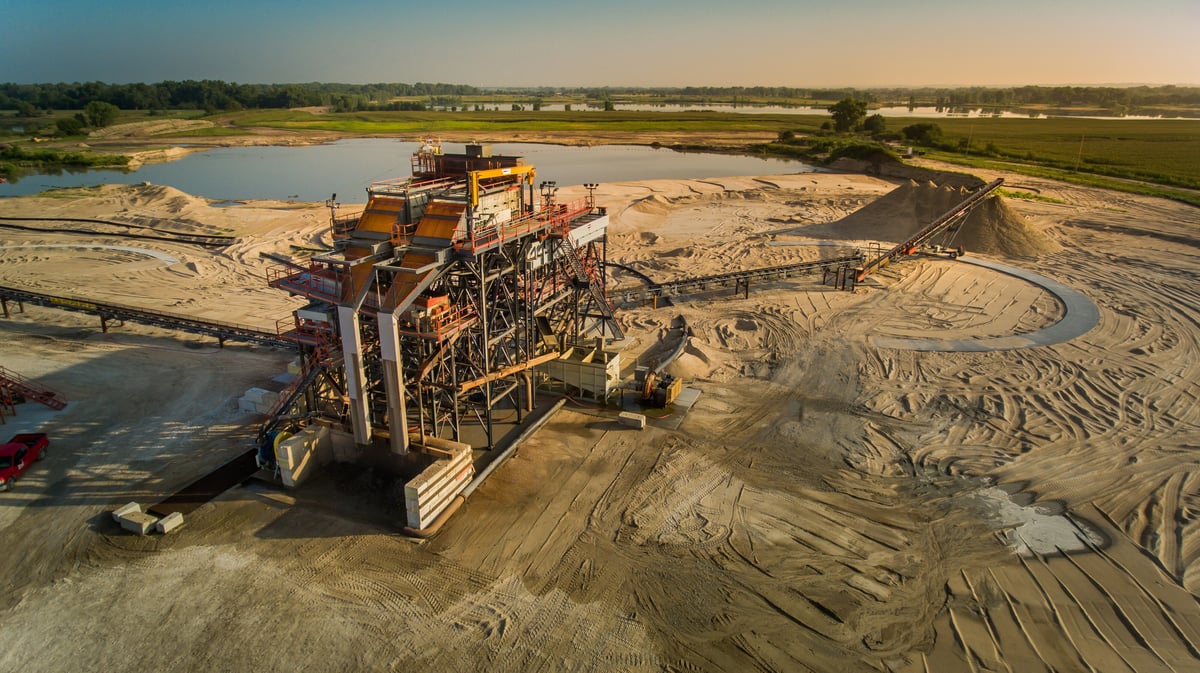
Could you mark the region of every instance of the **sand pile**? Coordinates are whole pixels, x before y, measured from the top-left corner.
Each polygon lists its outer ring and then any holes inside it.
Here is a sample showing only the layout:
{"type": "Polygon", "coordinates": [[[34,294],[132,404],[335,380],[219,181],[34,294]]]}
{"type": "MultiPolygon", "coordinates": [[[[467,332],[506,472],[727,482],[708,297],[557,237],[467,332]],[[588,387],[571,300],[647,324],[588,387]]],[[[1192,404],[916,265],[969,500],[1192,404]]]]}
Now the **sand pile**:
{"type": "Polygon", "coordinates": [[[688,343],[681,354],[666,368],[666,372],[675,377],[690,381],[707,377],[723,363],[724,357],[717,351],[695,337],[689,337],[688,343]]]}
{"type": "MultiPolygon", "coordinates": [[[[971,194],[971,190],[910,181],[837,222],[803,229],[805,233],[841,238],[889,241],[903,241],[951,209],[971,194]]],[[[969,252],[1017,257],[1034,257],[1058,251],[1059,246],[1052,238],[1034,228],[1021,216],[1008,207],[1001,197],[991,197],[972,209],[953,243],[961,246],[969,252]]]]}
{"type": "Polygon", "coordinates": [[[125,186],[115,197],[126,205],[126,209],[139,209],[156,208],[173,215],[202,209],[207,210],[209,206],[208,200],[192,195],[170,186],[147,184],[125,186]]]}

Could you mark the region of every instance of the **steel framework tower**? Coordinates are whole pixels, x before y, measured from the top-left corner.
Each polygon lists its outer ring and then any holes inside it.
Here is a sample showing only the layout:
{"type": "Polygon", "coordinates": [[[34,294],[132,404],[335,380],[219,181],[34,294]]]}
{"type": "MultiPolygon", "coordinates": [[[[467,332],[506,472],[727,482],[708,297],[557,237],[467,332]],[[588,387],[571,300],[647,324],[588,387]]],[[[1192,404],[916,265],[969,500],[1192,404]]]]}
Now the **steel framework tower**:
{"type": "Polygon", "coordinates": [[[538,367],[597,337],[619,337],[623,335],[605,291],[607,213],[590,197],[574,203],[557,204],[553,182],[534,189],[535,170],[519,157],[491,156],[487,146],[469,145],[465,154],[443,154],[437,142],[427,142],[413,157],[413,177],[371,185],[365,210],[350,217],[331,217],[336,250],[309,258],[308,263],[271,269],[269,285],[311,299],[308,306],[296,311],[288,335],[302,344],[302,377],[284,394],[261,439],[282,425],[318,416],[343,424],[361,445],[386,437],[394,453],[406,453],[410,434],[460,440],[465,425],[482,427],[488,449],[494,445],[495,412],[515,413],[518,421],[533,407],[538,386],[547,376],[538,367]]]}

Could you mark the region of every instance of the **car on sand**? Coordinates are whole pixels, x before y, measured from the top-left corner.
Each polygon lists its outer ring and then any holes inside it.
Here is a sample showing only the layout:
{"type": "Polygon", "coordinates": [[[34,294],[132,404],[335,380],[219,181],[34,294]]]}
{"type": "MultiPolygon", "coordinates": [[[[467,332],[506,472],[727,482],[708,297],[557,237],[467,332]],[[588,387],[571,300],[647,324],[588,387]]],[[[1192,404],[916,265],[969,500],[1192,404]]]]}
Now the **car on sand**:
{"type": "Polygon", "coordinates": [[[0,490],[11,490],[19,477],[24,474],[34,461],[42,460],[46,456],[49,444],[48,436],[43,433],[26,433],[16,435],[8,442],[0,446],[0,490]]]}

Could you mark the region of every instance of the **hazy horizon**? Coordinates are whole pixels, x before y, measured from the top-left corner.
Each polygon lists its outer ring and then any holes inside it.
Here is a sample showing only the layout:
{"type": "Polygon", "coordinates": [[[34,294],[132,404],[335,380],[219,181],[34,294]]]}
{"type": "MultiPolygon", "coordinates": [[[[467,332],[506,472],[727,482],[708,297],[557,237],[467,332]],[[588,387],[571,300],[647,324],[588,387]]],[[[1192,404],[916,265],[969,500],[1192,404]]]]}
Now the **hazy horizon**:
{"type": "Polygon", "coordinates": [[[1068,86],[1200,86],[1200,51],[1193,42],[1200,23],[1200,2],[1153,0],[1135,5],[1108,0],[1049,3],[1017,0],[990,5],[934,0],[904,5],[876,0],[853,0],[839,4],[754,0],[732,3],[709,0],[663,0],[653,3],[619,0],[581,5],[535,0],[502,3],[462,0],[451,7],[367,0],[320,3],[309,0],[221,0],[185,5],[137,0],[105,4],[76,0],[0,0],[9,29],[0,45],[0,81],[22,83],[101,81],[114,84],[206,79],[248,83],[302,83],[443,82],[487,88],[754,86],[833,88],[1068,86]]]}

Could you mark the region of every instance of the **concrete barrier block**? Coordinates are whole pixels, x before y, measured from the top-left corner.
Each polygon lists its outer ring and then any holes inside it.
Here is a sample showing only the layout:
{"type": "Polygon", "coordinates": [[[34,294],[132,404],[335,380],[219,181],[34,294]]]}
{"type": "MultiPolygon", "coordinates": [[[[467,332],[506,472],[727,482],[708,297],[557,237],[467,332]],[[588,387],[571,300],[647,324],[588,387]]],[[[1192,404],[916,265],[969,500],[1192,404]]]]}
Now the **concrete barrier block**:
{"type": "Polygon", "coordinates": [[[242,397],[247,400],[256,404],[260,403],[264,394],[270,392],[265,389],[254,387],[245,391],[242,397]]]}
{"type": "Polygon", "coordinates": [[[279,393],[275,392],[264,392],[259,399],[258,404],[263,413],[267,413],[271,410],[278,404],[280,397],[279,393]]]}
{"type": "Polygon", "coordinates": [[[363,451],[354,441],[353,435],[344,431],[330,429],[330,442],[333,460],[337,462],[355,462],[361,458],[363,451]]]}
{"type": "Polygon", "coordinates": [[[439,458],[405,485],[406,514],[409,527],[417,529],[425,528],[450,505],[454,498],[468,486],[474,474],[474,469],[471,462],[472,452],[470,446],[462,443],[426,437],[422,442],[414,443],[415,447],[439,458]]]}
{"type": "Polygon", "coordinates": [[[632,412],[621,412],[618,417],[619,422],[624,425],[641,430],[646,427],[646,419],[645,415],[632,412]]]}
{"type": "Polygon", "coordinates": [[[140,512],[132,512],[122,516],[119,521],[123,529],[142,535],[147,535],[157,522],[158,518],[148,514],[140,512]]]}
{"type": "Polygon", "coordinates": [[[320,461],[321,456],[329,454],[328,447],[331,441],[329,428],[325,426],[314,426],[296,434],[280,443],[276,449],[276,457],[282,481],[286,487],[294,488],[311,476],[320,461]]]}
{"type": "Polygon", "coordinates": [[[114,520],[119,523],[122,517],[132,513],[141,513],[140,505],[136,502],[131,502],[113,511],[112,516],[114,520]]]}
{"type": "Polygon", "coordinates": [[[164,534],[172,532],[182,526],[184,522],[183,514],[179,512],[173,512],[156,522],[154,527],[157,532],[164,534]]]}

